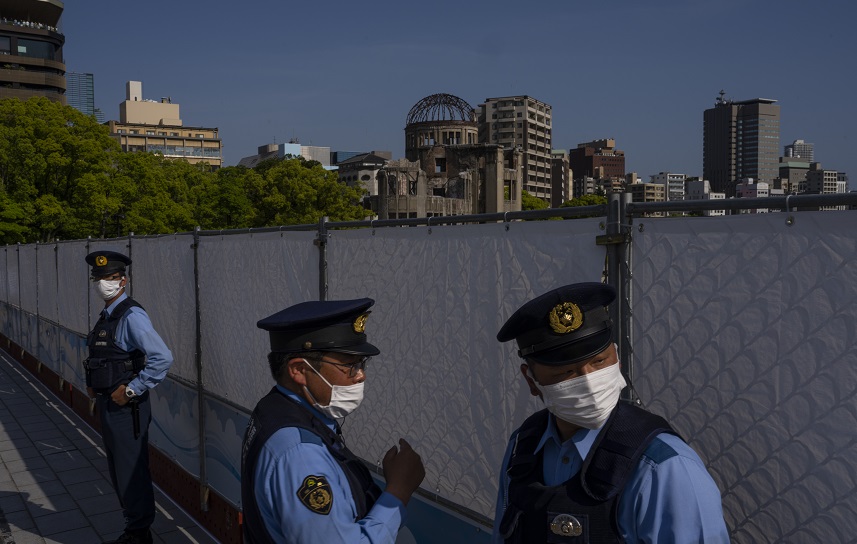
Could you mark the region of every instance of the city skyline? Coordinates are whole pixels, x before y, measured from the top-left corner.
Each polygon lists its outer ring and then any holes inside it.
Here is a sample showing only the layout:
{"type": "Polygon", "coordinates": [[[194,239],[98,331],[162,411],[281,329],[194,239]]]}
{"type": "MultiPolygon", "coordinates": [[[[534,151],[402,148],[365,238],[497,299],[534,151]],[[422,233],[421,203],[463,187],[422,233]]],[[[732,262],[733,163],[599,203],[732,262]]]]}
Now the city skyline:
{"type": "Polygon", "coordinates": [[[856,175],[852,130],[857,108],[846,92],[855,76],[838,60],[857,47],[849,22],[857,7],[842,0],[808,8],[796,2],[720,2],[716,7],[701,1],[660,0],[641,5],[625,0],[608,4],[519,5],[501,1],[486,6],[433,2],[430,10],[386,1],[331,7],[262,1],[246,6],[214,0],[202,7],[154,0],[143,8],[104,0],[66,1],[62,24],[67,71],[95,74],[95,103],[108,120],[117,118],[127,80],[143,81],[143,98],[169,97],[181,106],[185,124],[220,128],[225,165],[234,165],[261,145],[298,138],[301,143],[345,151],[391,150],[394,158],[404,157],[404,121],[411,106],[432,93],[450,93],[475,106],[492,97],[529,95],[553,108],[553,148],[567,150],[594,139],[613,138],[627,156],[626,172],[636,172],[645,180],[663,170],[701,176],[703,115],[723,88],[727,99],[771,98],[781,107],[780,147],[799,138],[814,143],[816,159],[825,167],[856,175]],[[509,32],[511,23],[521,32],[509,32]]]}

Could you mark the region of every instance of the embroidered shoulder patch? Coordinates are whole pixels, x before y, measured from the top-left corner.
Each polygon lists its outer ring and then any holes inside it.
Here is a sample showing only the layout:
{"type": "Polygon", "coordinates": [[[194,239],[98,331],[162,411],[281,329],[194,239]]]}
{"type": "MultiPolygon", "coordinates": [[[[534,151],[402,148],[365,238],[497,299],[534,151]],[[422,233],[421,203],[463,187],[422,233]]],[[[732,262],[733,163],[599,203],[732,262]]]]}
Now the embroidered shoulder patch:
{"type": "Polygon", "coordinates": [[[330,512],[332,505],[333,498],[331,488],[325,477],[312,475],[306,477],[303,482],[297,493],[299,499],[307,508],[316,513],[326,515],[330,512]]]}

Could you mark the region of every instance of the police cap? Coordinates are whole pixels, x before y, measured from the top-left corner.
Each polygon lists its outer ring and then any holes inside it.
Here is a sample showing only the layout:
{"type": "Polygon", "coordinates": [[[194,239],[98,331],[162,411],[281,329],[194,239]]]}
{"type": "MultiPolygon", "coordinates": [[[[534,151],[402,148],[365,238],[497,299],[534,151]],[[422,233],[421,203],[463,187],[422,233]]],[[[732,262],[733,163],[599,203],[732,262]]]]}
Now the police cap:
{"type": "Polygon", "coordinates": [[[606,349],[612,341],[612,324],[606,307],[615,299],[615,290],[608,285],[593,282],[567,285],[548,292],[526,303],[511,316],[497,334],[497,339],[502,342],[516,339],[519,349],[518,354],[523,358],[547,365],[557,366],[575,363],[591,357],[606,349]]]}
{"type": "Polygon", "coordinates": [[[381,350],[366,341],[365,324],[369,313],[368,309],[374,304],[374,300],[369,298],[351,300],[323,301],[308,301],[291,306],[257,322],[258,327],[269,332],[272,352],[285,353],[308,351],[325,351],[368,356],[378,355],[381,350]]]}
{"type": "Polygon", "coordinates": [[[94,251],[85,257],[86,262],[92,267],[91,272],[91,276],[95,278],[106,276],[118,272],[124,273],[127,265],[131,264],[131,259],[125,255],[114,251],[102,251],[94,251]]]}

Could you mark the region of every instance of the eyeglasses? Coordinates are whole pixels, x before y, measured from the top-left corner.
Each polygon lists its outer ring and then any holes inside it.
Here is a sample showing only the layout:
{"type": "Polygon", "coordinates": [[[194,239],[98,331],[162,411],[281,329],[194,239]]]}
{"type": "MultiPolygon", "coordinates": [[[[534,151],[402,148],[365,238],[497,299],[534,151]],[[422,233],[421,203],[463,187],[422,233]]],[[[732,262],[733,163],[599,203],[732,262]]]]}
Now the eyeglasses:
{"type": "Polygon", "coordinates": [[[349,378],[355,378],[359,372],[365,372],[365,365],[371,360],[371,356],[365,356],[353,363],[346,364],[337,362],[330,361],[325,359],[319,359],[319,362],[329,364],[338,367],[340,367],[340,372],[346,373],[349,378]],[[341,370],[343,367],[349,370],[341,370]]]}
{"type": "Polygon", "coordinates": [[[118,273],[115,273],[108,276],[98,277],[96,277],[90,276],[90,281],[94,283],[103,280],[110,281],[114,281],[122,278],[122,275],[118,273]]]}

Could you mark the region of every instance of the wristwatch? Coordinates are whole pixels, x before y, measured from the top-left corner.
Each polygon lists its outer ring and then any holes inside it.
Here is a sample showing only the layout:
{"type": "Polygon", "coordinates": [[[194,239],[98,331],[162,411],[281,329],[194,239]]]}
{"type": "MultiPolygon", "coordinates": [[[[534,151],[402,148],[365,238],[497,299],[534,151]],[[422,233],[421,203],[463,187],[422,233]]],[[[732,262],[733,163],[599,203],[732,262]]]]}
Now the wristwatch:
{"type": "Polygon", "coordinates": [[[137,395],[133,390],[126,386],[125,392],[125,396],[129,399],[131,399],[137,396],[137,395]]]}

